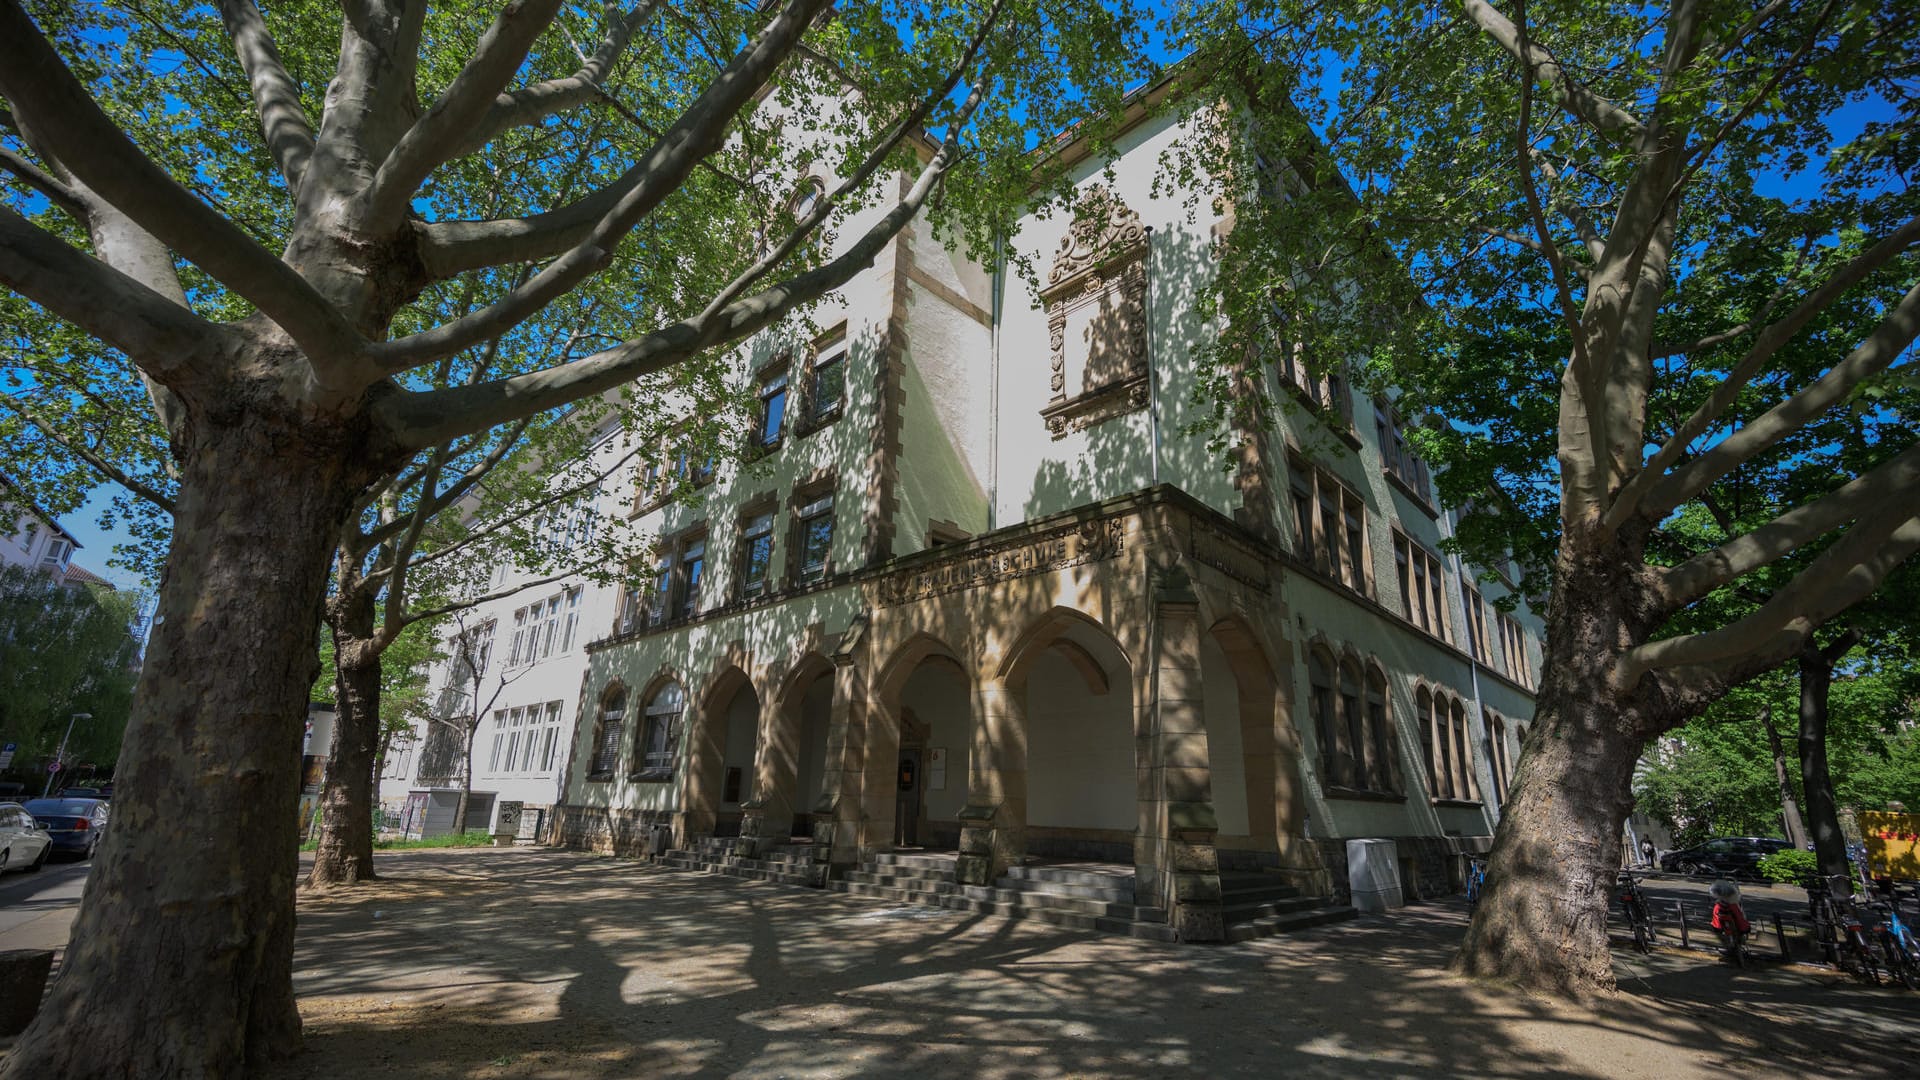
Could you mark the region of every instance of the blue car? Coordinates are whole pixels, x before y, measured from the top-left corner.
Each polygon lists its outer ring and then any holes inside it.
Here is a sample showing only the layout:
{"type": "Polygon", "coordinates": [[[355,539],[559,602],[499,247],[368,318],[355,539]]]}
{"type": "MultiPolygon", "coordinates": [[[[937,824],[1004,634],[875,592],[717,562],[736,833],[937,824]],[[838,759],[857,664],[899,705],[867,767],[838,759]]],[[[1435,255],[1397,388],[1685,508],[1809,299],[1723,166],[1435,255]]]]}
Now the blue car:
{"type": "Polygon", "coordinates": [[[54,852],[76,855],[82,860],[92,858],[108,820],[108,803],[101,799],[60,797],[27,801],[23,807],[52,838],[54,852]]]}

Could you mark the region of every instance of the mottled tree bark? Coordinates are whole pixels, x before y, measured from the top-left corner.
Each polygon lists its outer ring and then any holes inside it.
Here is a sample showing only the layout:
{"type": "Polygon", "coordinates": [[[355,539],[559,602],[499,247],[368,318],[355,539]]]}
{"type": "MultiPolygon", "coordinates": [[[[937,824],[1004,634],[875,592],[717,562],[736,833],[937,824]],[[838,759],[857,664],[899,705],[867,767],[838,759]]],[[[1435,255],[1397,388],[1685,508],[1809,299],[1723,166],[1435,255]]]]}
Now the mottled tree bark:
{"type": "Polygon", "coordinates": [[[317,443],[290,417],[233,411],[209,415],[188,403],[175,531],[145,662],[117,769],[114,821],[99,850],[59,980],[45,1006],[0,1069],[9,1078],[98,1076],[193,1077],[235,1075],[298,1049],[301,1029],[291,987],[300,749],[307,696],[317,668],[316,645],[328,553],[356,489],[370,478],[344,464],[357,456],[317,443]],[[152,988],[150,994],[100,993],[115,986],[152,988]]]}
{"type": "Polygon", "coordinates": [[[366,590],[353,589],[330,605],[328,620],[335,642],[336,711],[328,772],[322,798],[321,830],[306,886],[317,889],[356,884],[376,878],[372,862],[372,809],[376,785],[375,760],[380,741],[381,654],[372,641],[375,630],[374,596],[366,590]]]}

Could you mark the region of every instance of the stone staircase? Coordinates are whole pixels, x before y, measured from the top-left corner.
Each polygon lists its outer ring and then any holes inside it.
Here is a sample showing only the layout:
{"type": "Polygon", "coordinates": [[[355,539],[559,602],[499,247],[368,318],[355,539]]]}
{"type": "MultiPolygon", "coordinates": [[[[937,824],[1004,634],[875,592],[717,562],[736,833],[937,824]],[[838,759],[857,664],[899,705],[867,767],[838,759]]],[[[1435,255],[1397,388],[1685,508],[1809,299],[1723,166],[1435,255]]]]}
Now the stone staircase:
{"type": "MultiPolygon", "coordinates": [[[[1110,933],[1163,942],[1180,940],[1163,908],[1136,904],[1132,865],[1083,863],[1057,864],[1035,863],[1011,867],[989,887],[962,885],[955,880],[956,857],[951,853],[879,852],[840,878],[823,882],[830,891],[864,898],[1042,922],[1065,928],[1110,933]]],[[[1240,942],[1349,919],[1358,913],[1352,907],[1305,896],[1267,872],[1230,871],[1221,873],[1227,942],[1240,942]]],[[[732,855],[735,838],[701,838],[692,848],[668,852],[662,861],[671,868],[716,873],[743,879],[820,888],[823,868],[812,862],[811,848],[803,844],[784,845],[755,860],[732,855]]]]}
{"type": "Polygon", "coordinates": [[[661,861],[672,869],[714,873],[741,879],[818,888],[823,883],[824,868],[813,862],[811,845],[791,844],[777,846],[760,858],[745,858],[732,854],[737,837],[706,837],[697,839],[691,848],[668,851],[661,861]]]}
{"type": "Polygon", "coordinates": [[[1278,881],[1276,875],[1259,871],[1222,871],[1220,875],[1222,890],[1222,907],[1227,942],[1241,942],[1347,920],[1359,914],[1352,906],[1332,904],[1324,898],[1302,896],[1298,889],[1278,881]]]}

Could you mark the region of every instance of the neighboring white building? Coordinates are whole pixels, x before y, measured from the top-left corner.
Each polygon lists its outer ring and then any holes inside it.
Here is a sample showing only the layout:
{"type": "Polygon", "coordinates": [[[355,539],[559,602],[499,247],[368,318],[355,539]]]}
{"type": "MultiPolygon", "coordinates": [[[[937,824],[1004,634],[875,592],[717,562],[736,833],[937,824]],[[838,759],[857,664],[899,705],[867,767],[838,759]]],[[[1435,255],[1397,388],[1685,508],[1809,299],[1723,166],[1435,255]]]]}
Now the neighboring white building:
{"type": "MultiPolygon", "coordinates": [[[[65,584],[74,552],[82,545],[51,516],[46,513],[11,485],[4,477],[0,477],[0,565],[20,566],[46,573],[65,584]]],[[[86,579],[104,584],[102,580],[82,570],[86,579]]]]}
{"type": "Polygon", "coordinates": [[[840,876],[899,847],[951,851],[952,884],[982,888],[1033,856],[1133,866],[1126,892],[1185,939],[1222,936],[1221,874],[1258,872],[1315,895],[1346,895],[1349,841],[1391,843],[1401,883],[1430,895],[1458,885],[1462,854],[1487,849],[1532,709],[1541,623],[1525,606],[1500,614],[1510,577],[1482,586],[1439,547],[1452,530],[1389,402],[1359,398],[1338,378],[1312,380],[1279,349],[1254,373],[1287,408],[1269,424],[1221,429],[1190,398],[1211,329],[1196,312],[1220,218],[1153,182],[1160,155],[1183,133],[1177,118],[1143,117],[1118,138],[1114,159],[1080,162],[1081,213],[1023,220],[1016,248],[1048,275],[1037,295],[1003,266],[978,266],[916,223],[812,319],[819,332],[769,331],[738,354],[761,403],[756,460],[701,481],[699,499],[670,501],[657,474],[604,485],[601,513],[632,513],[659,551],[624,596],[583,584],[577,605],[558,587],[491,606],[467,625],[489,624],[499,671],[527,670],[501,693],[476,737],[476,788],[555,809],[547,839],[621,853],[732,836],[741,855],[808,852],[824,875],[840,876]],[[581,618],[548,652],[553,598],[581,618]],[[529,661],[523,631],[538,618],[542,645],[529,661]],[[1227,471],[1208,440],[1223,436],[1235,451],[1227,471]]]}

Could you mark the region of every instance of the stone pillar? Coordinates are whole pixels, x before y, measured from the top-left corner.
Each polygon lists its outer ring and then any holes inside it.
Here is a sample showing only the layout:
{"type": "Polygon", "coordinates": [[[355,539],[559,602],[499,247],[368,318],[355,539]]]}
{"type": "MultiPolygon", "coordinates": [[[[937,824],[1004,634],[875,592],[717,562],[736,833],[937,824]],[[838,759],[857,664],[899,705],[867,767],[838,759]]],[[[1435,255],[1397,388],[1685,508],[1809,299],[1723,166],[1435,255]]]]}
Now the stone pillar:
{"type": "Polygon", "coordinates": [[[812,835],[815,865],[843,871],[857,863],[865,762],[868,710],[858,667],[849,653],[835,653],[834,686],[824,762],[823,793],[813,808],[812,835]]]}
{"type": "Polygon", "coordinates": [[[1145,788],[1151,803],[1143,808],[1142,821],[1151,825],[1151,843],[1141,844],[1136,870],[1139,885],[1153,881],[1152,893],[1169,912],[1169,920],[1185,941],[1215,941],[1224,938],[1219,870],[1215,839],[1219,828],[1212,802],[1209,752],[1204,713],[1198,600],[1183,569],[1168,569],[1155,595],[1155,630],[1152,656],[1154,691],[1149,707],[1146,756],[1150,775],[1145,788]]]}
{"type": "Polygon", "coordinates": [[[959,815],[962,827],[961,856],[962,872],[980,880],[961,879],[968,884],[988,884],[1024,858],[1027,803],[1027,728],[1024,687],[993,680],[979,689],[972,723],[968,802],[959,815]]]}

